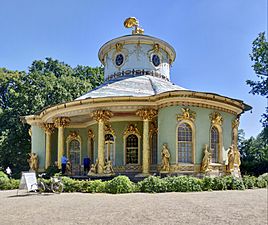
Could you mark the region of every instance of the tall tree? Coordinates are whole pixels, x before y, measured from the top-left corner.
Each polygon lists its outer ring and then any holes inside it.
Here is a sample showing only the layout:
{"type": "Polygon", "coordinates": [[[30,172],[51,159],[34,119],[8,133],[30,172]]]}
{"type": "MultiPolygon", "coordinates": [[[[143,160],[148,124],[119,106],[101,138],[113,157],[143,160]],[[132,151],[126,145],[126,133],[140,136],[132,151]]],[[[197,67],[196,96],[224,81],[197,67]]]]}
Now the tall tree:
{"type": "Polygon", "coordinates": [[[253,137],[248,138],[250,139],[245,139],[243,130],[239,130],[239,148],[241,156],[241,164],[240,168],[242,173],[244,174],[257,175],[257,176],[266,172],[268,172],[268,150],[267,133],[267,129],[264,128],[260,134],[255,138],[253,137]]]}
{"type": "MultiPolygon", "coordinates": [[[[253,42],[252,50],[252,54],[250,54],[250,57],[253,62],[252,66],[256,74],[258,79],[257,81],[247,80],[246,83],[252,88],[250,92],[254,95],[256,94],[259,95],[264,96],[267,100],[268,102],[268,43],[265,37],[265,33],[263,32],[258,35],[258,36],[253,42]]],[[[268,127],[268,107],[266,107],[265,111],[262,116],[262,122],[264,127],[268,127]]]]}
{"type": "Polygon", "coordinates": [[[26,156],[30,151],[30,137],[28,133],[29,126],[21,123],[20,118],[22,116],[33,114],[50,105],[71,101],[85,93],[103,82],[103,68],[99,67],[93,68],[85,66],[78,66],[73,68],[66,64],[47,57],[45,61],[40,60],[34,61],[29,68],[29,72],[25,72],[11,71],[6,69],[0,68],[0,167],[5,167],[10,166],[13,170],[13,172],[17,173],[28,168],[26,156]]]}

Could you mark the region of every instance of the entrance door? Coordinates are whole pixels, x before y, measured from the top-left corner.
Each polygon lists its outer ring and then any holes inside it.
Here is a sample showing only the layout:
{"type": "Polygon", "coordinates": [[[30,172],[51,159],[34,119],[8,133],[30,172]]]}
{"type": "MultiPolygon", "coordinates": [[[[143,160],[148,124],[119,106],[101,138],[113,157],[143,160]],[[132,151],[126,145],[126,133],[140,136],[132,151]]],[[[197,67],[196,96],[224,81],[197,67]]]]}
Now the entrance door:
{"type": "Polygon", "coordinates": [[[114,137],[112,134],[106,134],[105,137],[105,161],[112,161],[112,164],[115,165],[114,150],[115,150],[114,137]]]}
{"type": "Polygon", "coordinates": [[[70,143],[70,159],[69,159],[71,163],[72,167],[72,175],[79,175],[80,173],[80,163],[81,153],[81,149],[80,142],[77,140],[72,140],[70,143]]]}

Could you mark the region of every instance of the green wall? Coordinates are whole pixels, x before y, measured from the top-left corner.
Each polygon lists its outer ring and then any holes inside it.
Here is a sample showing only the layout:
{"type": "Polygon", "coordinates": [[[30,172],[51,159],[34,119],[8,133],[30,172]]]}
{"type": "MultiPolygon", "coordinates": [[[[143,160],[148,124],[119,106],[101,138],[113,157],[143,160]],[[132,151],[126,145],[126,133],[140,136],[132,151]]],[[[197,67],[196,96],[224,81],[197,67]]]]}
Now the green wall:
{"type": "MultiPolygon", "coordinates": [[[[176,162],[176,141],[177,143],[176,131],[178,124],[177,115],[182,113],[181,106],[171,106],[159,110],[158,117],[158,164],[161,164],[161,152],[163,143],[167,143],[170,150],[171,157],[170,161],[172,164],[176,162]]],[[[203,155],[203,148],[205,144],[210,145],[210,134],[211,122],[209,115],[216,110],[194,107],[187,107],[196,113],[196,118],[194,122],[196,131],[195,156],[195,162],[199,164],[201,163],[203,155]]],[[[117,166],[124,165],[124,145],[123,134],[129,124],[136,124],[141,136],[140,143],[140,161],[142,165],[143,124],[143,121],[123,121],[121,122],[111,122],[111,126],[115,131],[115,165],[117,166]]],[[[81,138],[82,142],[82,158],[81,165],[83,162],[83,158],[87,155],[88,147],[88,128],[92,129],[94,136],[94,162],[98,155],[98,125],[94,124],[86,128],[68,128],[64,129],[64,136],[66,140],[71,131],[77,131],[81,138]]],[[[219,111],[223,117],[223,123],[222,127],[223,137],[223,143],[222,156],[223,160],[226,160],[227,152],[228,147],[232,144],[232,122],[235,118],[235,116],[231,114],[219,111]]],[[[45,135],[42,129],[36,126],[33,130],[33,138],[32,147],[37,150],[40,157],[40,165],[44,166],[45,148],[45,135]]],[[[57,161],[57,128],[52,135],[52,162],[57,161]]],[[[67,147],[65,140],[64,146],[65,152],[67,147]]]]}
{"type": "MultiPolygon", "coordinates": [[[[159,110],[158,117],[158,130],[159,128],[158,137],[158,163],[161,163],[161,156],[162,144],[167,143],[170,150],[171,157],[170,162],[172,163],[176,163],[176,153],[177,155],[176,146],[177,139],[176,134],[176,130],[179,122],[177,120],[177,115],[182,113],[181,106],[171,106],[159,110]]],[[[203,146],[206,144],[210,145],[210,135],[211,121],[209,115],[216,110],[194,107],[186,107],[197,113],[196,114],[196,118],[194,122],[196,131],[195,156],[195,163],[201,163],[203,155],[203,146]]],[[[222,128],[223,134],[223,151],[222,149],[223,156],[223,160],[227,159],[226,158],[227,150],[231,144],[232,140],[232,122],[235,118],[235,116],[231,114],[219,111],[223,117],[223,124],[222,128]]]]}
{"type": "Polygon", "coordinates": [[[32,143],[31,149],[32,147],[32,152],[37,153],[39,161],[39,169],[42,170],[44,169],[45,165],[45,133],[42,128],[41,128],[37,126],[31,126],[32,132],[32,143]]]}

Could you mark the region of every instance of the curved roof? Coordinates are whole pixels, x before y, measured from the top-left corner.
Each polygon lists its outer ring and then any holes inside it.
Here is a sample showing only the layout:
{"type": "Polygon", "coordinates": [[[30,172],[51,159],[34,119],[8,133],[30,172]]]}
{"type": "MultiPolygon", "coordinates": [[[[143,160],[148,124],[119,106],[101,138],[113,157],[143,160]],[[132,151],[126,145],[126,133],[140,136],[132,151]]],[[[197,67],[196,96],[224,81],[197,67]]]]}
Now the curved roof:
{"type": "Polygon", "coordinates": [[[120,77],[116,79],[110,80],[101,85],[95,89],[90,91],[84,95],[75,100],[82,100],[91,98],[112,97],[123,97],[121,96],[130,97],[138,97],[153,96],[162,93],[171,91],[182,90],[186,90],[186,89],[171,83],[160,78],[149,75],[144,75],[138,76],[131,75],[120,77]]]}

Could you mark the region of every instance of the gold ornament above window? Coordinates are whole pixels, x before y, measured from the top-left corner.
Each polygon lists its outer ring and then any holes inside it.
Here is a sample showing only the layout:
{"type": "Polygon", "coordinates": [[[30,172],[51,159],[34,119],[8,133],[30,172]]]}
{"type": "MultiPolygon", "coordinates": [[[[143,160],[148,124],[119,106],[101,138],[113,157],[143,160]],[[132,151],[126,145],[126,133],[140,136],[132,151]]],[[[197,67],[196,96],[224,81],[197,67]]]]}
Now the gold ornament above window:
{"type": "Polygon", "coordinates": [[[135,134],[139,136],[140,136],[140,133],[138,129],[136,123],[135,125],[133,124],[129,124],[127,128],[124,132],[124,136],[131,134],[135,134]]]}
{"type": "Polygon", "coordinates": [[[115,132],[111,125],[112,124],[105,124],[105,129],[104,127],[105,133],[106,134],[110,134],[115,135],[115,132]]]}
{"type": "Polygon", "coordinates": [[[210,114],[210,117],[212,125],[217,125],[222,126],[223,122],[223,119],[220,113],[218,112],[214,112],[210,114]]]}
{"type": "Polygon", "coordinates": [[[182,112],[182,114],[179,114],[177,115],[177,119],[178,121],[183,120],[189,120],[193,122],[194,121],[196,117],[196,113],[193,111],[192,111],[188,108],[181,108],[182,112]]]}

